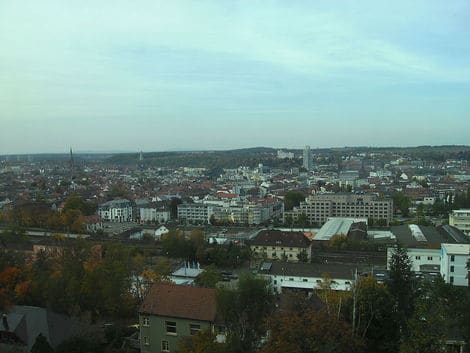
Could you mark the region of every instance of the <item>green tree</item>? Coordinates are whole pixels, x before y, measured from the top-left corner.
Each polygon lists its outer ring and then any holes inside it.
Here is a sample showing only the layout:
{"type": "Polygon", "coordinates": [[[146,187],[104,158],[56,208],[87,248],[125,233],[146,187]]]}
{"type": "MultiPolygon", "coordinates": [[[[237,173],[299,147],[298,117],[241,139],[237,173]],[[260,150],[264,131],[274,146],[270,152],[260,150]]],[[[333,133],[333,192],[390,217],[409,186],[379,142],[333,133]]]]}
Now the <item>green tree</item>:
{"type": "Polygon", "coordinates": [[[228,345],[232,351],[252,353],[256,350],[266,332],[265,319],[272,313],[274,297],[271,288],[265,280],[257,278],[248,273],[240,275],[238,288],[236,290],[226,289],[219,289],[217,297],[217,304],[219,312],[224,320],[228,331],[228,345]]]}
{"type": "Polygon", "coordinates": [[[352,318],[353,331],[355,336],[365,341],[366,352],[383,353],[396,352],[398,349],[398,339],[399,335],[397,322],[394,310],[394,299],[383,284],[379,284],[373,277],[360,277],[354,284],[352,288],[352,296],[349,301],[348,310],[352,313],[348,316],[352,318]]]}
{"type": "Polygon", "coordinates": [[[387,287],[394,300],[395,311],[399,325],[400,334],[402,339],[407,336],[407,319],[413,314],[415,291],[411,269],[411,260],[407,253],[407,249],[401,246],[398,242],[397,246],[393,249],[389,265],[390,269],[390,278],[387,282],[387,287]]]}
{"type": "Polygon", "coordinates": [[[392,198],[394,206],[395,209],[400,211],[403,216],[409,216],[409,208],[411,205],[411,201],[408,196],[400,192],[392,194],[392,198]]]}
{"type": "Polygon", "coordinates": [[[284,198],[285,211],[286,210],[291,210],[295,207],[300,205],[300,201],[301,202],[305,200],[305,196],[303,193],[295,191],[291,191],[287,192],[284,198]]]}
{"type": "Polygon", "coordinates": [[[211,266],[206,267],[202,273],[196,278],[196,284],[201,287],[211,288],[215,288],[216,284],[223,279],[221,274],[214,265],[209,265],[211,266]]]}
{"type": "Polygon", "coordinates": [[[50,345],[46,337],[44,336],[40,333],[36,338],[35,342],[33,345],[31,349],[31,353],[54,353],[54,350],[50,345]]]}

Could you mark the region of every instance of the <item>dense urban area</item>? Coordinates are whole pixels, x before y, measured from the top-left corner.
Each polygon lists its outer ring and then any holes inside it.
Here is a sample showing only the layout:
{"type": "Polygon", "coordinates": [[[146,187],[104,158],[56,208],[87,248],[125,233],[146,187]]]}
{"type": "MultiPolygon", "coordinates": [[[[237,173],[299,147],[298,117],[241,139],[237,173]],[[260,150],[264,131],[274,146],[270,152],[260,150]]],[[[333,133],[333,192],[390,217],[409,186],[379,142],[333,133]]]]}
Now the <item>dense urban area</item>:
{"type": "Polygon", "coordinates": [[[310,148],[298,149],[251,148],[231,151],[104,153],[77,153],[0,156],[0,352],[64,353],[83,352],[123,353],[142,352],[218,353],[345,352],[470,352],[470,146],[428,146],[409,148],[310,148]]]}

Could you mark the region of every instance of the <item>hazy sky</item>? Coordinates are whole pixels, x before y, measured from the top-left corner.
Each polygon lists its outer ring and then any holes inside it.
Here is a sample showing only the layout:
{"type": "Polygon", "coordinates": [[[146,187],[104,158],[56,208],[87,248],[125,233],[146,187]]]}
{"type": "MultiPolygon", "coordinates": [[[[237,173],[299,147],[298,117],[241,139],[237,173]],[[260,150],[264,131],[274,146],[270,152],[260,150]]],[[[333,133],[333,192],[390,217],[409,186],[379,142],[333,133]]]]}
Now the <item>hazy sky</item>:
{"type": "Polygon", "coordinates": [[[316,147],[365,145],[371,146],[441,144],[470,144],[470,1],[376,1],[233,1],[77,0],[0,0],[0,153],[67,152],[70,146],[77,150],[140,150],[223,149],[254,146],[301,147],[306,144],[316,147]]]}

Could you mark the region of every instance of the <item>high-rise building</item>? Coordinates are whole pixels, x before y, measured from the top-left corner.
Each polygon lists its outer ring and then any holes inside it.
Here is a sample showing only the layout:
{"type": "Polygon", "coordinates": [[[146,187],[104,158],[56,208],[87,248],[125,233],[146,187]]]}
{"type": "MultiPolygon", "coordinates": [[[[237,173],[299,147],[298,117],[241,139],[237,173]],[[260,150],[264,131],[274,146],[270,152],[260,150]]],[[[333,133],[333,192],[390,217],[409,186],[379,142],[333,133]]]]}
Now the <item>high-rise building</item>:
{"type": "Polygon", "coordinates": [[[305,146],[303,153],[303,168],[304,168],[308,171],[310,171],[312,168],[312,157],[311,153],[310,146],[305,146]]]}

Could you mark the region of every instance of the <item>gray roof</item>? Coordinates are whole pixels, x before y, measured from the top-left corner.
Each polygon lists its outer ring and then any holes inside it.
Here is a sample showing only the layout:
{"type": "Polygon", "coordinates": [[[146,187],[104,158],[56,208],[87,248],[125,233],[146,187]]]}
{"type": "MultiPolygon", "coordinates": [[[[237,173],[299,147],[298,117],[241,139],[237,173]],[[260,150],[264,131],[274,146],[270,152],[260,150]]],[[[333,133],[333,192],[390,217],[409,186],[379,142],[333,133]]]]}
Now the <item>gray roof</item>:
{"type": "MultiPolygon", "coordinates": [[[[52,347],[55,347],[74,333],[74,324],[70,318],[66,316],[54,313],[44,308],[28,306],[14,306],[7,315],[9,331],[15,333],[26,345],[29,351],[40,333],[47,338],[52,347]]],[[[6,331],[2,321],[0,324],[0,330],[6,331]]]]}
{"type": "Polygon", "coordinates": [[[425,239],[422,239],[425,241],[418,241],[417,238],[413,237],[412,233],[408,225],[402,225],[398,226],[392,226],[391,229],[392,233],[395,235],[398,242],[409,247],[422,247],[425,245],[439,245],[448,241],[434,226],[425,226],[419,225],[419,228],[423,234],[425,239]]]}
{"type": "Polygon", "coordinates": [[[328,264],[306,263],[275,262],[273,262],[269,270],[260,271],[265,274],[284,276],[309,277],[321,277],[325,274],[327,274],[332,278],[349,279],[353,279],[357,268],[359,273],[361,269],[355,264],[328,264]]]}
{"type": "Polygon", "coordinates": [[[252,239],[250,245],[261,246],[272,246],[293,247],[308,248],[311,244],[310,240],[301,232],[287,232],[276,230],[262,230],[257,236],[252,239]]]}

